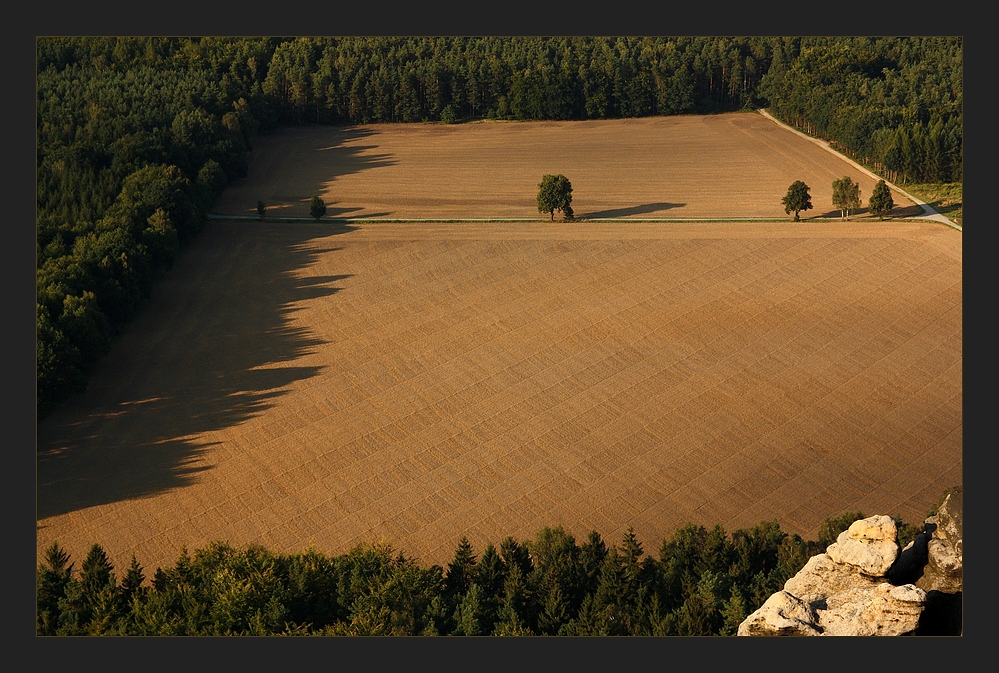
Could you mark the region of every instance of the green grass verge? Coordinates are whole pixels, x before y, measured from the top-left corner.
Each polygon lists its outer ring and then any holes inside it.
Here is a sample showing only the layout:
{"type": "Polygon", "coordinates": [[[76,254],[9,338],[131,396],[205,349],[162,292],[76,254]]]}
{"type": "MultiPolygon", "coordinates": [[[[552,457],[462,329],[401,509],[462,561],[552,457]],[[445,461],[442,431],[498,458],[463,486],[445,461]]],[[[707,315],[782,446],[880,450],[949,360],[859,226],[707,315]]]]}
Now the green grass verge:
{"type": "Polygon", "coordinates": [[[898,186],[909,193],[923,200],[937,211],[963,227],[963,183],[907,183],[898,186]]]}

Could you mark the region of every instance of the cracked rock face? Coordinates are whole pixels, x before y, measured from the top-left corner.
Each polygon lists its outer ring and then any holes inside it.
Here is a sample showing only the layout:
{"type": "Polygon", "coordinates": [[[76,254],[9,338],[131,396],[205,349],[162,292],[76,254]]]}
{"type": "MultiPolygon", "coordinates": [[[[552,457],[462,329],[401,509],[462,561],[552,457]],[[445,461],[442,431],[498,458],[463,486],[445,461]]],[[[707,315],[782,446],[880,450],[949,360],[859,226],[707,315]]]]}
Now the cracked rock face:
{"type": "Polygon", "coordinates": [[[816,610],[823,635],[869,636],[895,636],[913,633],[917,627],[926,599],[926,592],[913,585],[893,586],[885,581],[875,586],[851,589],[834,594],[826,600],[825,609],[816,610]]]}
{"type": "Polygon", "coordinates": [[[781,591],[772,595],[763,606],[740,624],[738,630],[738,636],[774,635],[779,636],[799,636],[820,635],[822,631],[815,610],[806,602],[785,591],[781,591]]]}
{"type": "Polygon", "coordinates": [[[835,593],[857,588],[869,588],[877,585],[882,580],[857,572],[854,566],[835,562],[826,552],[812,557],[800,571],[785,582],[784,591],[810,603],[824,599],[835,593]]]}

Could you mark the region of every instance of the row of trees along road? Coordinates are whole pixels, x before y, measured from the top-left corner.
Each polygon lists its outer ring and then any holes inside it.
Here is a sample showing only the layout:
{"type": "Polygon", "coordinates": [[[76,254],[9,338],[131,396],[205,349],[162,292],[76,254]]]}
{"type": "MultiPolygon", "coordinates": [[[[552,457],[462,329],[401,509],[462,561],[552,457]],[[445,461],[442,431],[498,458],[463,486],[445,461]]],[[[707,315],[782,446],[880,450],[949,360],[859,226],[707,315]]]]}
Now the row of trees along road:
{"type": "MultiPolygon", "coordinates": [[[[841,210],[841,214],[844,220],[849,216],[851,211],[861,207],[860,186],[847,175],[833,182],[833,205],[841,210]]],[[[799,212],[812,209],[811,198],[808,185],[801,181],[796,181],[789,186],[787,194],[781,199],[787,214],[794,213],[794,221],[800,221],[799,212]]],[[[894,203],[889,189],[884,180],[880,179],[876,184],[868,203],[868,209],[871,214],[878,216],[880,220],[889,215],[894,207],[894,203]]]]}
{"type": "Polygon", "coordinates": [[[845,152],[905,180],[961,180],[962,38],[622,37],[488,38],[426,37],[274,38],[173,38],[43,37],[36,40],[36,290],[37,413],[41,419],[70,394],[84,389],[88,373],[138,309],[156,281],[201,227],[218,194],[230,181],[244,175],[256,135],[284,124],[449,121],[489,118],[518,119],[585,119],[725,111],[767,106],[782,119],[837,142],[845,152]]]}
{"type": "MultiPolygon", "coordinates": [[[[479,555],[463,537],[447,567],[423,566],[384,545],[363,545],[335,558],[313,550],[291,555],[275,554],[259,546],[240,550],[219,542],[189,555],[185,549],[173,567],[156,570],[149,582],[135,557],[119,579],[104,550],[95,543],[76,574],[67,554],[54,543],[37,569],[37,634],[42,635],[260,635],[277,634],[358,635],[622,635],[685,636],[734,635],[739,623],[802,568],[810,556],[822,551],[862,513],[846,513],[823,522],[816,542],[784,533],[776,522],[764,522],[728,535],[721,527],[684,526],[662,543],[657,558],[644,553],[643,545],[629,528],[619,545],[607,545],[595,530],[580,544],[561,527],[541,529],[532,540],[504,539],[497,548],[490,542],[479,555]]],[[[913,526],[899,523],[903,547],[919,531],[913,526]]]]}

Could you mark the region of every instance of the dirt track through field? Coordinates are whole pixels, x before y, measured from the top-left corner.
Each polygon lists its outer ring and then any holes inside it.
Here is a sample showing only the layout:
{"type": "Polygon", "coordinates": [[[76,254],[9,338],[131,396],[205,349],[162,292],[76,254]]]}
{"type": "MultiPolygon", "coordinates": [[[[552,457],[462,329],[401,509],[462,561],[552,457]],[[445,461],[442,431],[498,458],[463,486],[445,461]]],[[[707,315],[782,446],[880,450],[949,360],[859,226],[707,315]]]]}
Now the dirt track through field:
{"type": "Polygon", "coordinates": [[[691,522],[736,528],[775,518],[785,530],[812,537],[823,518],[856,509],[919,521],[944,488],[962,482],[962,234],[937,224],[909,223],[497,224],[371,224],[287,223],[214,221],[166,277],[142,313],[96,370],[87,393],[73,399],[38,426],[38,553],[56,539],[81,563],[91,542],[100,542],[121,570],[134,553],[148,571],[174,562],[182,544],[192,549],[217,539],[299,552],[311,544],[331,554],[382,538],[424,562],[446,563],[463,533],[480,553],[485,541],[531,537],[541,526],[562,524],[581,540],[593,528],[615,544],[630,525],[651,554],[676,527],[691,522]]]}
{"type": "MultiPolygon", "coordinates": [[[[258,139],[248,177],[225,191],[214,211],[223,215],[255,215],[257,201],[263,199],[271,216],[308,217],[311,195],[320,194],[328,204],[327,216],[339,218],[537,218],[536,194],[543,174],[566,174],[573,187],[572,207],[577,218],[786,218],[781,201],[791,183],[800,179],[810,186],[813,208],[800,214],[805,218],[840,215],[832,203],[832,181],[846,175],[858,182],[865,205],[876,181],[849,163],[754,112],[717,115],[660,117],[616,120],[518,123],[494,122],[455,125],[429,124],[388,124],[342,127],[308,127],[288,129],[258,139]]],[[[896,192],[894,217],[919,216],[921,209],[896,192]]]]}

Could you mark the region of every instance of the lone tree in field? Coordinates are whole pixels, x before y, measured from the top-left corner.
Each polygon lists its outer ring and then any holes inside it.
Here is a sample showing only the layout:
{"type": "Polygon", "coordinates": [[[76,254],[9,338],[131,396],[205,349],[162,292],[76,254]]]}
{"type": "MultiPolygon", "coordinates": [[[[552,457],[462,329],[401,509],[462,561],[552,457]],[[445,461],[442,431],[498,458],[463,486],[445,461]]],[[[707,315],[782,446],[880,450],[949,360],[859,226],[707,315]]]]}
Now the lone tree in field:
{"type": "Polygon", "coordinates": [[[868,206],[871,213],[878,216],[879,220],[883,220],[885,216],[889,215],[894,206],[893,200],[889,188],[882,178],[875,186],[870,197],[868,206]]]}
{"type": "Polygon", "coordinates": [[[314,195],[311,200],[310,215],[317,221],[326,214],[326,205],[322,198],[317,195],[314,195]]]}
{"type": "Polygon", "coordinates": [[[572,194],[572,188],[568,179],[563,175],[551,175],[545,174],[539,184],[539,192],[537,198],[538,210],[542,213],[550,213],[552,222],[554,218],[554,210],[561,210],[566,220],[572,220],[574,216],[571,206],[572,194]]]}
{"type": "Polygon", "coordinates": [[[782,200],[786,213],[794,212],[794,221],[800,221],[799,212],[803,210],[807,210],[812,208],[809,191],[809,187],[803,182],[799,180],[791,184],[786,195],[782,200]]]}
{"type": "Polygon", "coordinates": [[[265,204],[262,200],[258,200],[257,205],[257,211],[258,215],[261,219],[264,217],[266,208],[265,204]]]}
{"type": "Polygon", "coordinates": [[[850,216],[851,211],[860,208],[860,189],[859,184],[855,182],[847,175],[841,178],[833,181],[833,195],[832,199],[835,207],[841,210],[842,218],[845,219],[850,216]]]}

